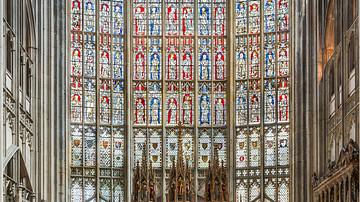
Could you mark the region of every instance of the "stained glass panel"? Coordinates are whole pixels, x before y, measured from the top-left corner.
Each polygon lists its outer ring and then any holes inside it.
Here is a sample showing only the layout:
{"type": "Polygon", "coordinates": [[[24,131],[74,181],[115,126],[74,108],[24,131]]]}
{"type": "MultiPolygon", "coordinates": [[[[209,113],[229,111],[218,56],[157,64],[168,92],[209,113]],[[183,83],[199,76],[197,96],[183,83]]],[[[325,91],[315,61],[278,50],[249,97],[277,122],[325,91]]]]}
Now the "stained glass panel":
{"type": "Polygon", "coordinates": [[[260,1],[258,0],[251,0],[253,1],[248,1],[249,5],[248,9],[249,21],[248,19],[249,25],[249,32],[247,33],[259,33],[260,31],[260,1]]]}
{"type": "Polygon", "coordinates": [[[240,181],[240,180],[237,181],[236,194],[236,201],[239,202],[248,201],[248,188],[247,179],[243,179],[243,180],[240,181]]]}
{"type": "Polygon", "coordinates": [[[239,125],[246,125],[248,121],[247,113],[248,111],[248,89],[247,82],[245,81],[241,81],[236,83],[236,124],[239,125]]]}
{"type": "Polygon", "coordinates": [[[71,201],[73,202],[82,201],[83,199],[83,179],[81,178],[71,178],[71,201]]]}
{"type": "Polygon", "coordinates": [[[149,64],[149,79],[152,80],[161,80],[162,76],[161,65],[162,67],[162,63],[161,44],[161,39],[149,39],[149,64]]]}
{"type": "Polygon", "coordinates": [[[172,129],[168,128],[166,132],[166,167],[169,168],[172,166],[173,162],[175,163],[177,161],[178,145],[178,129],[172,129]]]}
{"type": "Polygon", "coordinates": [[[254,128],[249,131],[250,132],[249,137],[249,166],[252,167],[260,167],[260,166],[261,158],[260,160],[261,154],[261,150],[260,133],[260,129],[258,128],[254,128]]]}
{"type": "Polygon", "coordinates": [[[211,1],[207,0],[199,0],[198,5],[199,10],[198,19],[199,19],[198,24],[199,35],[206,36],[210,35],[211,33],[211,20],[212,12],[211,5],[211,1]]]}
{"type": "Polygon", "coordinates": [[[252,78],[259,78],[261,69],[260,68],[260,55],[261,57],[260,50],[260,36],[252,36],[249,40],[250,45],[249,50],[250,57],[249,66],[249,77],[252,78]]]}
{"type": "Polygon", "coordinates": [[[111,128],[105,127],[100,127],[100,143],[99,147],[101,159],[100,157],[99,161],[100,167],[111,167],[111,128]]]}
{"type": "Polygon", "coordinates": [[[199,39],[198,42],[199,50],[198,54],[199,62],[199,79],[202,80],[210,80],[212,77],[211,58],[211,40],[209,39],[199,39]]]}
{"type": "MultiPolygon", "coordinates": [[[[71,58],[70,68],[71,122],[70,130],[71,144],[71,201],[96,201],[99,196],[101,200],[112,201],[124,201],[124,189],[122,169],[124,168],[124,160],[125,132],[123,127],[125,123],[125,89],[125,69],[124,37],[124,5],[124,0],[71,0],[70,6],[71,14],[71,48],[69,49],[71,58]],[[100,167],[99,174],[95,172],[96,167],[100,167]],[[108,178],[99,178],[99,176],[108,178]]],[[[145,56],[146,51],[141,49],[141,45],[146,48],[145,44],[139,43],[139,52],[144,54],[144,64],[138,63],[146,66],[145,56]]]]}
{"type": "Polygon", "coordinates": [[[265,113],[264,122],[267,123],[271,123],[275,122],[276,118],[275,114],[276,102],[276,83],[274,79],[270,79],[272,80],[264,80],[264,94],[265,104],[264,109],[265,113]]]}
{"type": "Polygon", "coordinates": [[[226,150],[227,146],[226,141],[226,130],[224,129],[218,129],[214,130],[214,136],[213,141],[214,149],[217,149],[218,153],[219,162],[222,163],[224,163],[224,166],[226,166],[227,159],[226,150]]]}
{"type": "Polygon", "coordinates": [[[166,20],[165,18],[166,25],[166,34],[169,35],[175,36],[178,35],[179,31],[179,14],[180,16],[179,7],[179,1],[181,0],[165,0],[166,6],[166,20]]]}
{"type": "Polygon", "coordinates": [[[236,76],[237,74],[236,79],[246,79],[247,77],[248,66],[247,61],[248,61],[247,58],[248,53],[247,52],[247,38],[243,37],[245,38],[237,38],[236,41],[236,76]]]}
{"type": "Polygon", "coordinates": [[[192,80],[193,78],[194,61],[193,44],[193,39],[182,39],[181,42],[182,40],[181,63],[181,79],[184,80],[192,80]]]}
{"type": "Polygon", "coordinates": [[[205,126],[210,125],[211,121],[211,92],[212,86],[211,88],[211,83],[199,83],[199,107],[199,124],[205,126]]]}
{"type": "Polygon", "coordinates": [[[124,1],[122,0],[113,0],[112,5],[112,22],[113,34],[122,35],[124,34],[124,1]]]}
{"type": "Polygon", "coordinates": [[[147,13],[146,5],[146,1],[144,0],[134,0],[133,5],[134,27],[134,34],[137,35],[145,35],[146,33],[146,11],[147,13]]]}
{"type": "Polygon", "coordinates": [[[251,81],[250,82],[250,87],[249,85],[250,90],[249,95],[249,123],[253,124],[258,123],[260,123],[260,106],[261,102],[260,95],[260,85],[259,87],[260,81],[258,80],[253,80],[251,81]]]}
{"type": "Polygon", "coordinates": [[[266,178],[265,181],[265,193],[267,197],[274,201],[275,201],[276,197],[276,179],[272,178],[266,178]]]}
{"type": "Polygon", "coordinates": [[[147,133],[146,129],[134,129],[134,164],[136,165],[137,163],[141,164],[142,160],[142,155],[145,148],[146,151],[147,139],[147,133]]]}
{"type": "Polygon", "coordinates": [[[92,178],[84,178],[84,200],[87,201],[95,202],[96,201],[95,196],[96,190],[95,192],[96,188],[95,189],[96,185],[96,180],[92,178]]]}
{"type": "Polygon", "coordinates": [[[134,124],[137,125],[142,125],[146,124],[146,114],[147,110],[146,105],[147,107],[146,100],[146,83],[144,82],[134,82],[134,124]]]}
{"type": "Polygon", "coordinates": [[[278,179],[278,201],[281,202],[288,202],[289,200],[289,178],[283,178],[281,179],[282,178],[278,179]]]}
{"type": "Polygon", "coordinates": [[[214,95],[214,104],[213,102],[214,109],[213,113],[214,115],[214,125],[218,126],[222,126],[226,124],[226,84],[224,83],[213,83],[215,84],[214,89],[215,90],[214,95]]]}
{"type": "Polygon", "coordinates": [[[278,30],[281,31],[287,31],[288,29],[288,19],[289,11],[288,0],[277,0],[278,8],[278,15],[277,13],[278,19],[278,30]]]}
{"type": "Polygon", "coordinates": [[[179,83],[172,82],[168,82],[166,88],[166,125],[173,126],[178,124],[179,115],[179,83]]]}
{"type": "Polygon", "coordinates": [[[226,55],[225,51],[226,41],[225,39],[214,39],[214,51],[213,60],[214,68],[215,80],[225,80],[226,78],[226,55]]]}
{"type": "Polygon", "coordinates": [[[285,122],[289,121],[289,98],[288,100],[289,92],[289,82],[288,78],[282,78],[278,80],[278,121],[281,122],[285,122]]]}
{"type": "Polygon", "coordinates": [[[124,166],[124,129],[122,128],[113,128],[113,132],[112,145],[113,143],[112,149],[113,167],[119,168],[123,168],[124,166]]]}
{"type": "Polygon", "coordinates": [[[288,179],[290,162],[289,157],[289,127],[288,123],[290,119],[289,111],[290,81],[290,66],[288,21],[289,13],[288,0],[236,0],[234,9],[235,15],[235,27],[236,35],[234,39],[235,45],[234,57],[236,61],[234,69],[236,86],[235,95],[236,107],[236,132],[236,162],[237,202],[248,201],[289,201],[288,195],[289,187],[285,184],[280,192],[281,182],[285,181],[278,175],[286,176],[284,179],[288,179]],[[247,191],[249,198],[246,198],[240,194],[240,190],[247,191]],[[242,185],[245,178],[250,180],[248,186],[242,185]],[[262,174],[259,170],[264,167],[262,174]],[[282,166],[278,173],[278,166],[282,166]],[[256,170],[250,169],[252,167],[256,167],[256,170]],[[256,177],[261,179],[252,179],[256,177]]]}
{"type": "Polygon", "coordinates": [[[265,45],[264,50],[265,72],[265,77],[274,77],[275,75],[275,35],[265,35],[264,41],[265,45]]]}
{"type": "Polygon", "coordinates": [[[73,166],[82,166],[83,164],[83,135],[82,126],[73,125],[72,127],[71,125],[71,161],[73,166]]]}
{"type": "Polygon", "coordinates": [[[179,56],[178,39],[174,38],[169,38],[168,40],[167,38],[166,64],[166,79],[171,80],[177,80],[179,76],[179,56]]]}
{"type": "Polygon", "coordinates": [[[148,133],[149,140],[148,141],[148,146],[149,160],[151,161],[152,165],[152,167],[157,168],[161,168],[162,166],[162,130],[158,129],[149,129],[148,131],[149,135],[148,133]]]}
{"type": "Polygon", "coordinates": [[[236,167],[239,168],[246,168],[248,165],[248,137],[247,130],[238,128],[236,132],[237,132],[236,141],[236,167]]]}
{"type": "Polygon", "coordinates": [[[162,92],[161,83],[155,82],[151,82],[149,88],[149,125],[160,125],[162,122],[162,99],[161,94],[162,92]]]}
{"type": "Polygon", "coordinates": [[[275,30],[275,0],[265,0],[264,3],[265,4],[264,7],[264,32],[274,32],[275,30]]]}
{"type": "Polygon", "coordinates": [[[199,135],[198,142],[199,140],[198,147],[198,157],[199,157],[198,161],[198,165],[200,168],[204,168],[208,167],[209,164],[208,164],[211,159],[211,152],[212,148],[211,137],[211,130],[207,129],[201,129],[199,133],[200,137],[199,135]]]}
{"type": "Polygon", "coordinates": [[[264,155],[265,159],[264,161],[264,165],[267,166],[275,166],[276,164],[276,128],[272,127],[267,127],[265,128],[264,147],[265,150],[264,155]]]}
{"type": "Polygon", "coordinates": [[[193,121],[194,111],[193,113],[194,107],[194,102],[193,104],[194,98],[193,88],[194,89],[193,83],[186,82],[188,83],[181,83],[181,91],[182,89],[181,96],[181,123],[184,125],[190,126],[193,125],[193,121]]]}
{"type": "Polygon", "coordinates": [[[100,3],[99,10],[98,12],[100,16],[100,23],[99,30],[100,28],[100,33],[110,33],[110,28],[111,6],[111,2],[108,0],[101,0],[100,3]]]}
{"type": "Polygon", "coordinates": [[[71,24],[72,30],[81,31],[82,29],[82,8],[83,8],[82,4],[82,0],[72,0],[71,5],[71,24]]]}
{"type": "Polygon", "coordinates": [[[289,163],[289,146],[288,148],[289,142],[289,126],[279,126],[278,131],[278,164],[281,165],[288,165],[289,163]]]}
{"type": "Polygon", "coordinates": [[[96,5],[95,0],[85,0],[84,3],[84,31],[91,32],[95,32],[95,28],[96,14],[96,5]]]}
{"type": "Polygon", "coordinates": [[[288,76],[289,74],[289,54],[288,39],[288,35],[287,33],[283,33],[278,35],[278,51],[277,49],[278,57],[278,66],[279,76],[288,76]]]}
{"type": "MultiPolygon", "coordinates": [[[[260,192],[261,188],[260,179],[250,179],[249,182],[249,200],[251,201],[255,201],[255,199],[256,199],[260,196],[260,192]]],[[[260,201],[260,199],[256,200],[259,201],[260,201]]]]}
{"type": "Polygon", "coordinates": [[[194,1],[192,0],[182,0],[182,2],[180,6],[181,8],[180,12],[181,14],[181,34],[186,36],[190,36],[194,34],[194,1]]]}

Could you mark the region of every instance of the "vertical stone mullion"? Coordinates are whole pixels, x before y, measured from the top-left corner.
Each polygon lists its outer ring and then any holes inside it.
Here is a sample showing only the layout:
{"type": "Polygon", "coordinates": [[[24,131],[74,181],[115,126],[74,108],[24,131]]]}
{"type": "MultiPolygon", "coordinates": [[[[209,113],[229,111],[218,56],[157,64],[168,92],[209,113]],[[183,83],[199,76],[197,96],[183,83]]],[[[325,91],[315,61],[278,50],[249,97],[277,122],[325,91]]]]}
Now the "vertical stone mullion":
{"type": "Polygon", "coordinates": [[[133,181],[132,183],[133,167],[132,160],[134,157],[131,151],[133,144],[133,131],[131,126],[132,124],[132,108],[133,110],[132,101],[133,94],[132,87],[132,73],[131,69],[132,65],[132,48],[131,44],[132,42],[131,38],[133,25],[132,24],[132,6],[131,1],[125,1],[125,5],[127,12],[124,21],[124,30],[126,26],[126,32],[125,36],[124,36],[126,40],[124,44],[125,48],[124,56],[126,54],[126,58],[124,66],[124,73],[126,74],[126,78],[124,83],[126,83],[125,92],[124,98],[126,96],[125,106],[128,106],[124,110],[124,121],[125,127],[126,125],[125,131],[125,135],[124,139],[126,142],[126,151],[124,151],[126,162],[125,161],[126,177],[125,196],[126,201],[131,201],[131,192],[133,181]]]}
{"type": "Polygon", "coordinates": [[[230,103],[236,103],[235,92],[236,94],[236,85],[235,81],[236,75],[235,63],[236,58],[234,57],[235,51],[235,46],[234,44],[236,40],[235,38],[234,17],[234,1],[228,1],[227,5],[227,13],[226,20],[227,24],[226,33],[227,46],[229,46],[227,50],[227,73],[226,77],[227,79],[226,83],[228,84],[226,90],[227,98],[226,102],[228,103],[226,108],[227,114],[227,136],[225,136],[227,145],[228,145],[226,149],[227,153],[226,157],[228,160],[227,166],[228,176],[230,180],[228,182],[228,196],[231,202],[236,198],[235,195],[235,191],[234,187],[236,186],[235,180],[236,165],[236,161],[234,160],[236,156],[236,152],[235,147],[236,141],[234,141],[236,134],[235,135],[236,115],[236,105],[230,103]],[[233,196],[229,193],[234,193],[233,196]]]}

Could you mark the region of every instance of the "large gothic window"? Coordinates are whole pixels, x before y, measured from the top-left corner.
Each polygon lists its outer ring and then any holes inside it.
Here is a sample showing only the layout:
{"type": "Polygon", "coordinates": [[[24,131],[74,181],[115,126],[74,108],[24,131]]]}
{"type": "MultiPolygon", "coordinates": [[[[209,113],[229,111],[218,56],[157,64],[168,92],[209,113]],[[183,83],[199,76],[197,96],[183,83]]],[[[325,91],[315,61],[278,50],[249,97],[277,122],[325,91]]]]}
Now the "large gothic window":
{"type": "Polygon", "coordinates": [[[124,137],[124,106],[125,102],[124,91],[124,1],[90,0],[72,0],[71,5],[71,63],[70,67],[71,105],[71,125],[70,129],[71,139],[71,201],[124,201],[124,137]]]}
{"type": "Polygon", "coordinates": [[[289,9],[288,0],[254,0],[248,1],[236,0],[236,49],[235,53],[236,63],[236,135],[236,153],[234,157],[236,161],[236,201],[289,201],[289,131],[289,101],[290,72],[289,63],[289,26],[288,21],[289,9]]]}
{"type": "Polygon", "coordinates": [[[193,172],[194,193],[202,198],[206,170],[217,149],[220,160],[235,173],[236,179],[229,179],[235,190],[230,196],[239,201],[289,201],[289,112],[290,72],[289,63],[288,0],[234,0],[230,1],[220,0],[71,0],[70,57],[70,106],[71,175],[70,180],[72,201],[127,201],[131,192],[131,172],[145,150],[156,172],[159,196],[166,192],[168,174],[173,161],[177,160],[179,137],[183,142],[184,159],[190,162],[193,172]],[[229,13],[234,13],[234,18],[230,18],[229,13]],[[230,111],[231,105],[236,111],[230,111]],[[234,145],[229,144],[233,138],[234,145]],[[228,74],[234,70],[234,75],[228,74]]]}

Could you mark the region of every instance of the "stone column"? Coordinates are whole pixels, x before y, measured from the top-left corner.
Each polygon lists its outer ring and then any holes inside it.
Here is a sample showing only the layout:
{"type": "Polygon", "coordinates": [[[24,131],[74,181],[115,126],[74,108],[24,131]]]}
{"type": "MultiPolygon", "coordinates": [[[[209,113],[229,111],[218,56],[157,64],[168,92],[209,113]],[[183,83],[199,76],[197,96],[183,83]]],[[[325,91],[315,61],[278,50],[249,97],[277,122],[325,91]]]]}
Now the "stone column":
{"type": "MultiPolygon", "coordinates": [[[[4,144],[4,135],[3,131],[4,131],[3,125],[4,121],[3,119],[4,115],[3,108],[3,99],[4,95],[3,90],[3,85],[5,80],[4,73],[5,70],[4,65],[4,60],[0,60],[0,111],[0,142],[3,146],[4,144]]],[[[5,147],[1,146],[0,151],[0,201],[4,201],[3,196],[3,187],[4,183],[3,174],[3,164],[4,152],[4,148],[5,147]]],[[[3,15],[3,10],[5,9],[0,9],[0,28],[1,26],[0,33],[0,58],[4,58],[4,48],[5,50],[4,43],[4,39],[3,34],[4,36],[3,30],[4,32],[3,26],[4,28],[3,15]]],[[[3,8],[4,1],[0,1],[0,8],[3,8]]]]}

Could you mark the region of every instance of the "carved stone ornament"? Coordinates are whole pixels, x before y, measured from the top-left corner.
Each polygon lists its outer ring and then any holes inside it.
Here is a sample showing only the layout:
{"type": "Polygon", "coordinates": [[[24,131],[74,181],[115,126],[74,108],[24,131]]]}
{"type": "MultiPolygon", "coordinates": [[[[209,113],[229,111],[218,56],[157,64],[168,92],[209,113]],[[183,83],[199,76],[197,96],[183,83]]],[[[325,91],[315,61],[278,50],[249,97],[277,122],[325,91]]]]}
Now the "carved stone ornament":
{"type": "Polygon", "coordinates": [[[349,143],[344,147],[342,148],[337,162],[329,160],[327,167],[327,172],[322,177],[318,177],[316,173],[313,173],[312,178],[312,182],[313,190],[318,201],[321,201],[321,197],[329,193],[331,198],[336,197],[334,193],[341,193],[347,200],[351,199],[358,198],[359,192],[359,147],[357,143],[350,139],[349,143]],[[345,184],[349,184],[351,186],[345,186],[341,188],[340,186],[345,184]],[[334,192],[328,193],[328,190],[337,190],[334,192]],[[344,190],[349,187],[352,189],[349,193],[349,190],[344,190]]]}

